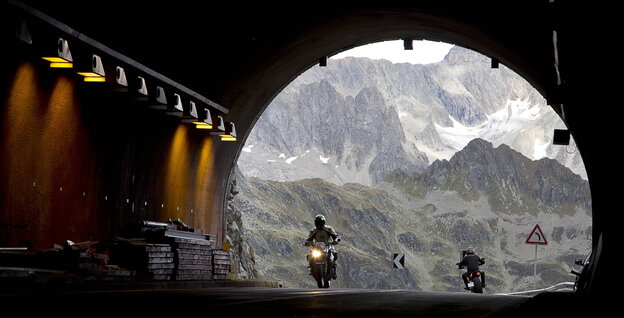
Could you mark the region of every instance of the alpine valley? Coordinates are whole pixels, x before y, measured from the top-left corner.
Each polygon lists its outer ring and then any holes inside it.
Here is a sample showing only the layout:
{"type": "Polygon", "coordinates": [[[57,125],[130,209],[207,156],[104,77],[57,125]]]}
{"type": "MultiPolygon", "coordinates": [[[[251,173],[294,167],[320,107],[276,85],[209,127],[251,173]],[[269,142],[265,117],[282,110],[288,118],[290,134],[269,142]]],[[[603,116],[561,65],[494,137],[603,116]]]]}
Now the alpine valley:
{"type": "Polygon", "coordinates": [[[462,249],[473,246],[486,263],[482,267],[488,278],[488,293],[521,291],[573,280],[574,259],[585,257],[591,246],[591,196],[581,157],[573,142],[568,146],[552,145],[553,128],[566,128],[561,119],[530,84],[505,66],[492,69],[489,58],[455,45],[441,62],[427,65],[400,64],[364,58],[329,59],[326,67],[312,67],[288,85],[269,105],[248,136],[238,161],[227,210],[227,240],[231,247],[232,271],[237,278],[279,281],[288,287],[316,287],[305,262],[306,249],[302,244],[313,225],[314,215],[322,213],[343,238],[338,250],[338,279],[332,282],[332,287],[462,291],[461,273],[456,266],[462,249]],[[539,246],[536,282],[533,276],[534,246],[524,243],[536,223],[540,225],[549,245],[539,246]],[[405,269],[393,268],[392,253],[405,253],[405,269]]]}

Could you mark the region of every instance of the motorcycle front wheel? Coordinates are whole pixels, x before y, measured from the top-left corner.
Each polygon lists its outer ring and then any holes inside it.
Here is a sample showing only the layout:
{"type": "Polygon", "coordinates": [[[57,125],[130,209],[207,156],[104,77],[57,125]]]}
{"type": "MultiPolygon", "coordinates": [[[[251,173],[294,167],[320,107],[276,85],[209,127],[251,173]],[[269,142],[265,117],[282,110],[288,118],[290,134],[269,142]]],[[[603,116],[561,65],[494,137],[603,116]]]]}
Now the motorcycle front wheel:
{"type": "Polygon", "coordinates": [[[322,264],[318,264],[316,269],[315,278],[317,283],[317,287],[320,288],[326,288],[325,286],[326,282],[322,264]]]}

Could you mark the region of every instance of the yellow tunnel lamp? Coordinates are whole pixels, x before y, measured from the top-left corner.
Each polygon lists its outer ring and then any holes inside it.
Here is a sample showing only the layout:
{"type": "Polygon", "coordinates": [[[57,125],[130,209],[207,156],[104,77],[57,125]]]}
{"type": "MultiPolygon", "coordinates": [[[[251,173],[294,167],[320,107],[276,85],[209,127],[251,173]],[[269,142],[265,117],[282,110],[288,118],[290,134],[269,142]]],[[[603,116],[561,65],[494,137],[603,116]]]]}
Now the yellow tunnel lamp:
{"type": "Polygon", "coordinates": [[[90,68],[84,71],[76,72],[80,75],[84,77],[84,82],[105,82],[105,73],[103,65],[101,58],[97,55],[93,54],[91,58],[91,63],[90,68]]]}
{"type": "Polygon", "coordinates": [[[219,136],[221,137],[221,141],[235,141],[237,140],[237,136],[235,126],[236,125],[232,122],[227,122],[226,124],[226,128],[225,133],[221,133],[219,136]]]}
{"type": "Polygon", "coordinates": [[[211,118],[210,122],[211,122],[209,126],[212,128],[205,127],[199,127],[202,125],[196,125],[196,128],[201,129],[209,129],[211,135],[221,135],[225,133],[226,129],[225,123],[222,117],[223,116],[215,115],[210,115],[210,112],[206,109],[208,117],[209,118],[211,118]]]}
{"type": "Polygon", "coordinates": [[[73,60],[69,46],[67,41],[61,38],[58,38],[57,43],[57,48],[56,55],[45,56],[41,58],[50,62],[50,68],[73,68],[73,60]]]}
{"type": "Polygon", "coordinates": [[[198,118],[198,119],[192,122],[195,126],[196,129],[209,129],[207,130],[213,129],[213,123],[212,116],[209,110],[209,109],[204,108],[204,115],[203,119],[198,118]]]}

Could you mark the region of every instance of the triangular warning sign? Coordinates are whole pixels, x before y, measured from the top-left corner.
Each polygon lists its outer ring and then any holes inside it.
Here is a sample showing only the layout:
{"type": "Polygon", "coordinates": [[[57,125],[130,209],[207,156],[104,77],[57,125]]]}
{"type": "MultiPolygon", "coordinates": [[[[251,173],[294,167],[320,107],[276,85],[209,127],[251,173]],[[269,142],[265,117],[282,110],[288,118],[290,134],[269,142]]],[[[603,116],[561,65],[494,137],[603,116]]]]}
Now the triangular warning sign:
{"type": "Polygon", "coordinates": [[[537,244],[546,245],[548,244],[544,234],[538,224],[533,228],[533,229],[528,237],[525,242],[527,244],[537,244]]]}

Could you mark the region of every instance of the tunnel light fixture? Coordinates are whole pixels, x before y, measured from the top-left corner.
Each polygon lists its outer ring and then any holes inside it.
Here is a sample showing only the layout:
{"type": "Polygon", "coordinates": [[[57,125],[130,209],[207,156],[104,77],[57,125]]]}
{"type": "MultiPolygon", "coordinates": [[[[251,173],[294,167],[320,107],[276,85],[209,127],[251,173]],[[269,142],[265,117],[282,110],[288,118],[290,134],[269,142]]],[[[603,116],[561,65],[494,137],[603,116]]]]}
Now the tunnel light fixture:
{"type": "Polygon", "coordinates": [[[199,123],[201,124],[196,124],[195,128],[198,129],[210,130],[214,127],[212,125],[204,124],[199,123]]]}
{"type": "Polygon", "coordinates": [[[15,34],[18,39],[30,45],[32,44],[32,39],[28,25],[25,20],[20,19],[17,23],[15,31],[15,34]]]}
{"type": "Polygon", "coordinates": [[[166,94],[163,87],[159,86],[157,86],[156,93],[156,101],[166,106],[167,105],[167,101],[166,94]]]}
{"type": "Polygon", "coordinates": [[[50,62],[50,68],[73,68],[73,60],[69,46],[67,41],[62,38],[57,38],[57,46],[56,55],[50,55],[41,57],[43,59],[50,62]]]}
{"type": "Polygon", "coordinates": [[[221,141],[235,141],[237,140],[237,136],[235,126],[236,125],[232,122],[227,122],[225,126],[225,133],[220,134],[219,136],[221,137],[221,141]]]}
{"type": "Polygon", "coordinates": [[[211,135],[220,135],[224,134],[226,130],[225,123],[222,117],[223,116],[215,115],[210,115],[210,114],[209,110],[206,114],[211,119],[209,123],[207,123],[205,119],[206,124],[204,125],[200,124],[195,126],[197,127],[195,128],[202,129],[209,129],[211,135]]]}
{"type": "Polygon", "coordinates": [[[90,69],[76,73],[84,77],[84,82],[105,82],[105,73],[103,65],[101,59],[98,55],[93,54],[91,58],[91,62],[90,69]]]}
{"type": "Polygon", "coordinates": [[[198,116],[199,118],[196,103],[193,101],[189,101],[189,106],[188,111],[183,113],[181,120],[182,123],[194,123],[199,121],[198,116]]]}
{"type": "Polygon", "coordinates": [[[138,76],[137,79],[137,92],[142,95],[147,96],[148,96],[148,93],[146,83],[144,78],[140,76],[138,76]]]}
{"type": "Polygon", "coordinates": [[[237,135],[235,125],[233,122],[223,122],[223,120],[221,116],[217,116],[220,124],[217,128],[218,131],[211,132],[211,135],[219,136],[221,139],[221,141],[236,141],[237,139],[237,135]]]}
{"type": "Polygon", "coordinates": [[[175,116],[182,117],[183,113],[183,108],[182,104],[181,97],[179,94],[175,93],[173,95],[173,104],[168,107],[167,110],[166,114],[171,116],[175,116]]]}
{"type": "Polygon", "coordinates": [[[149,108],[159,110],[167,110],[168,108],[167,104],[168,100],[164,89],[162,86],[156,86],[155,97],[154,103],[153,104],[149,106],[149,108]]]}
{"type": "Polygon", "coordinates": [[[128,87],[128,83],[124,68],[117,66],[116,65],[115,76],[115,83],[120,86],[126,88],[128,87]]]}
{"type": "Polygon", "coordinates": [[[146,82],[144,78],[140,76],[137,76],[137,77],[134,83],[135,83],[136,87],[134,89],[136,94],[137,95],[133,98],[138,101],[147,101],[148,97],[148,92],[146,82]]]}
{"type": "Polygon", "coordinates": [[[196,129],[209,129],[207,130],[213,129],[213,123],[212,116],[209,110],[210,109],[204,108],[204,115],[203,119],[198,118],[198,119],[192,122],[195,126],[196,129]]]}

